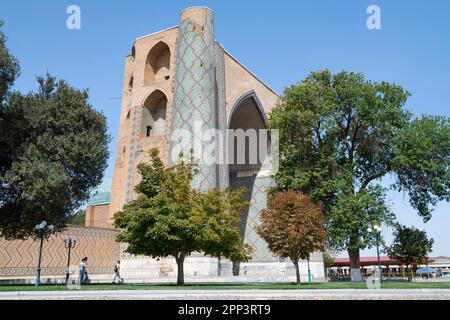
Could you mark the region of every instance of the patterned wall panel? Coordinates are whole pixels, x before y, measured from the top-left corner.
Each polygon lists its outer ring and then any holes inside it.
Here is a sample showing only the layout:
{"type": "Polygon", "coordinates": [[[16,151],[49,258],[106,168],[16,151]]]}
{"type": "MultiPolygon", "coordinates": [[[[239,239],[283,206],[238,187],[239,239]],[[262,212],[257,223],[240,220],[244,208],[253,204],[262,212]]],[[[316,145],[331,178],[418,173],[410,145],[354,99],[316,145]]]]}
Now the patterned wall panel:
{"type": "MultiPolygon", "coordinates": [[[[64,245],[64,238],[67,236],[75,237],[77,241],[75,248],[71,251],[71,265],[77,265],[83,257],[88,256],[88,272],[92,274],[108,274],[113,273],[113,266],[120,256],[120,245],[114,240],[118,231],[107,229],[74,227],[70,227],[65,230],[52,236],[48,240],[44,240],[42,260],[42,275],[64,275],[66,271],[68,253],[64,245]]],[[[38,262],[39,242],[32,239],[22,240],[6,240],[0,237],[0,276],[34,276],[38,262]]]]}
{"type": "Polygon", "coordinates": [[[141,106],[133,106],[131,114],[132,120],[131,132],[130,136],[131,138],[129,146],[130,146],[130,153],[127,166],[127,185],[126,202],[131,201],[133,197],[133,192],[135,184],[135,173],[136,169],[135,167],[136,163],[135,162],[138,157],[143,153],[142,147],[138,144],[138,140],[140,129],[140,120],[139,116],[141,112],[141,106]]]}
{"type": "MultiPolygon", "coordinates": [[[[216,42],[216,71],[217,93],[217,127],[221,133],[222,137],[226,137],[227,129],[226,95],[225,61],[225,50],[216,42]]],[[[227,152],[227,144],[225,138],[221,146],[219,138],[216,147],[218,151],[218,155],[219,164],[217,165],[218,175],[218,187],[223,190],[229,186],[229,167],[225,160],[227,152]]]]}
{"type": "MultiPolygon", "coordinates": [[[[216,129],[216,112],[215,49],[213,13],[208,8],[194,9],[192,13],[200,11],[201,17],[189,17],[189,11],[182,16],[177,44],[177,53],[174,100],[172,112],[172,134],[171,151],[181,141],[174,135],[174,130],[185,129],[190,133],[192,137],[196,134],[198,139],[202,139],[201,135],[206,129],[216,129]],[[197,131],[193,129],[196,122],[202,125],[201,130],[197,131]]],[[[216,165],[199,162],[199,172],[193,180],[193,187],[199,190],[206,190],[217,186],[216,165]]],[[[191,143],[187,149],[193,148],[191,143]]],[[[203,148],[209,144],[204,143],[203,148]]]]}
{"type": "Polygon", "coordinates": [[[251,202],[249,206],[242,215],[240,225],[241,235],[244,239],[244,242],[249,244],[253,247],[252,262],[261,262],[276,261],[277,259],[269,250],[266,243],[256,232],[255,228],[260,222],[260,214],[262,209],[266,207],[267,192],[273,185],[273,179],[268,176],[258,176],[254,175],[250,177],[237,177],[236,174],[232,174],[230,178],[230,185],[232,189],[237,189],[243,187],[247,189],[246,199],[251,202]]]}

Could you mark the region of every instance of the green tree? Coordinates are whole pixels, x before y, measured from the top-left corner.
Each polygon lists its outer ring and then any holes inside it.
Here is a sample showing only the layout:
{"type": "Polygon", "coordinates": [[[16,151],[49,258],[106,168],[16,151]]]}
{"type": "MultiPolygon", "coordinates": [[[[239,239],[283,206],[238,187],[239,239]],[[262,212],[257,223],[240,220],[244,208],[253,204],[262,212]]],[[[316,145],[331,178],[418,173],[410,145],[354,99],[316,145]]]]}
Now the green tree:
{"type": "Polygon", "coordinates": [[[270,250],[274,253],[285,258],[290,258],[295,266],[296,270],[297,283],[300,284],[300,278],[299,263],[300,259],[308,259],[311,253],[317,250],[323,250],[326,236],[324,228],[325,222],[325,218],[319,205],[313,203],[308,196],[295,191],[286,191],[277,193],[268,197],[267,208],[262,210],[261,215],[261,223],[257,228],[257,232],[267,243],[270,250]]]}
{"type": "Polygon", "coordinates": [[[89,190],[101,182],[108,157],[107,145],[109,141],[105,117],[91,106],[88,101],[88,92],[75,89],[64,81],[57,82],[55,78],[48,75],[44,78],[39,76],[39,92],[23,95],[18,92],[8,93],[7,102],[2,105],[0,124],[0,143],[2,154],[0,166],[0,234],[8,238],[23,238],[33,233],[34,226],[42,220],[47,220],[58,228],[63,228],[67,222],[71,213],[89,198],[89,190]]]}
{"type": "MultiPolygon", "coordinates": [[[[6,46],[6,37],[0,29],[0,124],[4,117],[4,103],[8,92],[13,84],[15,80],[18,76],[20,71],[19,65],[17,61],[9,52],[6,46]]],[[[5,172],[9,162],[9,158],[6,152],[6,146],[0,143],[0,178],[5,172]]],[[[0,125],[0,133],[0,137],[7,133],[2,130],[2,125],[0,125]]],[[[0,28],[3,26],[3,21],[0,21],[0,28]]]]}
{"type": "Polygon", "coordinates": [[[323,254],[323,261],[324,265],[325,277],[328,277],[328,271],[333,265],[335,261],[335,257],[329,252],[328,251],[324,251],[323,254]]]}
{"type": "MultiPolygon", "coordinates": [[[[8,91],[14,82],[17,77],[19,76],[20,70],[18,61],[10,54],[6,46],[6,37],[0,29],[0,105],[4,102],[8,91]]],[[[0,20],[0,28],[3,26],[4,22],[0,20]]],[[[1,108],[0,112],[2,112],[1,108]]],[[[0,155],[1,158],[1,152],[0,155]]]]}
{"type": "Polygon", "coordinates": [[[425,221],[430,219],[433,206],[440,200],[450,200],[450,138],[449,118],[434,116],[426,116],[416,119],[404,108],[409,94],[400,86],[384,82],[378,83],[366,80],[362,74],[343,72],[332,74],[327,70],[313,73],[299,83],[287,88],[280,104],[270,113],[269,128],[280,129],[280,169],[275,178],[277,183],[276,190],[297,190],[309,195],[313,201],[321,204],[325,211],[330,245],[337,250],[347,250],[350,258],[353,280],[360,280],[359,250],[373,245],[373,236],[365,230],[372,223],[392,225],[394,216],[387,207],[385,191],[378,182],[385,176],[393,177],[392,188],[408,193],[411,205],[425,221]]]}
{"type": "Polygon", "coordinates": [[[85,224],[86,210],[78,210],[75,214],[71,215],[67,223],[71,225],[84,226],[85,226],[85,224]]]}
{"type": "Polygon", "coordinates": [[[118,241],[128,244],[127,251],[132,254],[139,254],[154,257],[161,257],[174,256],[178,267],[177,285],[184,285],[184,259],[193,252],[203,252],[207,255],[229,258],[233,261],[248,261],[250,248],[242,243],[237,225],[240,214],[245,206],[243,198],[244,190],[233,191],[213,189],[206,192],[198,192],[191,187],[192,178],[197,172],[197,166],[191,157],[188,161],[182,159],[173,167],[164,167],[157,149],[150,150],[151,163],[137,166],[143,180],[134,188],[139,194],[138,198],[126,204],[121,212],[114,214],[115,226],[123,230],[117,236],[118,241]]]}
{"type": "Polygon", "coordinates": [[[428,254],[431,253],[434,240],[432,239],[428,239],[426,231],[421,231],[414,227],[408,228],[408,227],[399,225],[394,232],[394,239],[392,245],[385,248],[385,250],[391,259],[394,259],[399,261],[407,267],[408,282],[412,280],[412,276],[409,270],[410,265],[414,263],[420,264],[427,263],[428,254]]]}

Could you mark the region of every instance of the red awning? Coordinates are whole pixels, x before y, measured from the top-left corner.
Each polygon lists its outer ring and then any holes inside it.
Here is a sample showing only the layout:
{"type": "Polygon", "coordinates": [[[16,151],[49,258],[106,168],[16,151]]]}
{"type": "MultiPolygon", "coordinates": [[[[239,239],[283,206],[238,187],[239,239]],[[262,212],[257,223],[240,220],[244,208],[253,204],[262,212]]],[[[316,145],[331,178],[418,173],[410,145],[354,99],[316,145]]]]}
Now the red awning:
{"type": "MultiPolygon", "coordinates": [[[[361,257],[360,260],[360,265],[363,266],[374,266],[378,265],[378,260],[376,256],[372,257],[361,257]]],[[[335,267],[349,267],[350,265],[350,259],[348,258],[336,258],[332,266],[335,267]]],[[[400,265],[400,262],[392,259],[387,256],[381,256],[380,259],[381,264],[386,266],[387,265],[400,265]]],[[[432,258],[428,258],[428,263],[432,262],[435,260],[432,258]]]]}

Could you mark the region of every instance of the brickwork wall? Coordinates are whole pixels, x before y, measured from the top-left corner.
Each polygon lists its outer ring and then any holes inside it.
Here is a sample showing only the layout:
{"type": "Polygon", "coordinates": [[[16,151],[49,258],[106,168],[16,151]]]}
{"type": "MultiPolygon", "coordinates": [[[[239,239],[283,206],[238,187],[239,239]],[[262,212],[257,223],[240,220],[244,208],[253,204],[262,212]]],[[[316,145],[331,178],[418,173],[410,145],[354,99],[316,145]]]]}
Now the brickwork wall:
{"type": "MultiPolygon", "coordinates": [[[[50,237],[48,240],[44,240],[42,259],[42,275],[65,275],[67,268],[67,262],[68,252],[64,245],[64,238],[67,236],[75,237],[77,241],[75,247],[71,253],[71,265],[77,265],[83,257],[88,256],[88,272],[91,274],[111,274],[114,265],[120,256],[120,245],[114,240],[118,231],[108,229],[77,227],[69,227],[65,230],[50,237]]],[[[39,242],[30,238],[26,240],[6,240],[0,237],[0,277],[21,277],[34,276],[37,268],[39,248],[39,242]]]]}
{"type": "Polygon", "coordinates": [[[109,204],[104,204],[102,205],[87,206],[86,211],[85,226],[93,228],[110,228],[112,224],[109,214],[109,204]]]}

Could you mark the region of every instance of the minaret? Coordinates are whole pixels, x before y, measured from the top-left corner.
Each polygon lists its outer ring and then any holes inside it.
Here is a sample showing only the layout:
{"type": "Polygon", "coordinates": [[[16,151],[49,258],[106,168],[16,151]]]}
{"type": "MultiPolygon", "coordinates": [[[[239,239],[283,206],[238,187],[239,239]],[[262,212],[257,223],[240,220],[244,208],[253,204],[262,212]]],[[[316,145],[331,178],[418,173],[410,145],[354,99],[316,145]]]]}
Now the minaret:
{"type": "Polygon", "coordinates": [[[215,56],[214,17],[212,11],[205,7],[192,7],[182,11],[177,44],[174,100],[173,102],[169,162],[173,164],[177,160],[177,156],[180,151],[188,153],[190,148],[194,148],[196,159],[199,164],[199,173],[194,177],[193,185],[195,189],[204,191],[218,186],[217,177],[217,165],[213,163],[208,163],[199,159],[205,151],[207,146],[211,145],[211,141],[203,142],[203,134],[211,129],[216,129],[216,95],[215,56]],[[185,134],[179,136],[183,130],[185,134]]]}

